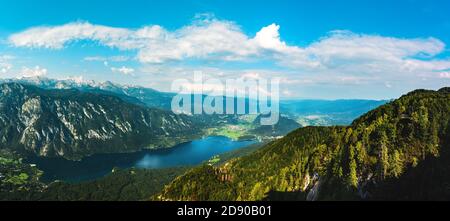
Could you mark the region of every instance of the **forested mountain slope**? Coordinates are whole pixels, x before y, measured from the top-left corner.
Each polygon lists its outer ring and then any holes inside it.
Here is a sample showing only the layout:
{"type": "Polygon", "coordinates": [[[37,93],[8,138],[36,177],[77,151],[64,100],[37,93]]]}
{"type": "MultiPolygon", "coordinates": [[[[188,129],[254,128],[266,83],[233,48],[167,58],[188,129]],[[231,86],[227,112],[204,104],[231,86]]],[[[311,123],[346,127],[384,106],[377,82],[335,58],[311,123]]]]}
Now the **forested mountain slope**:
{"type": "Polygon", "coordinates": [[[169,185],[154,199],[165,200],[275,200],[333,200],[408,199],[449,199],[450,193],[449,153],[450,88],[443,88],[439,91],[423,90],[413,91],[358,118],[349,127],[311,127],[301,128],[276,141],[271,142],[254,154],[233,160],[221,167],[216,167],[205,165],[196,168],[176,179],[169,185]]]}

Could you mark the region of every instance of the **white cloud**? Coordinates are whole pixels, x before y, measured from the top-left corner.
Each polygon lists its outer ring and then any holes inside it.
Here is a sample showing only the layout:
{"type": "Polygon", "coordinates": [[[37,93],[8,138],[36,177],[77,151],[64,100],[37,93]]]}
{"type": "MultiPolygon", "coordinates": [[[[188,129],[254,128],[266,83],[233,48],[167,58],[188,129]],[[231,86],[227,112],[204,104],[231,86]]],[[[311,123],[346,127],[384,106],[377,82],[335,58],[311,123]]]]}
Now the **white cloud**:
{"type": "Polygon", "coordinates": [[[280,26],[275,24],[271,24],[271,25],[264,27],[258,32],[254,38],[250,40],[255,46],[253,47],[256,47],[260,49],[264,49],[273,51],[285,54],[296,53],[300,53],[302,52],[301,48],[294,46],[288,46],[285,42],[281,41],[279,32],[280,26]]]}
{"type": "MultiPolygon", "coordinates": [[[[195,23],[172,32],[164,31],[158,31],[160,37],[153,37],[149,44],[138,52],[138,58],[141,62],[156,63],[161,63],[172,60],[180,60],[192,58],[212,60],[216,59],[221,60],[240,60],[247,59],[251,57],[259,57],[264,49],[259,43],[265,41],[259,41],[252,39],[243,33],[238,26],[231,22],[226,21],[208,20],[203,20],[195,23]]],[[[262,33],[263,38],[266,34],[262,33]]]]}
{"type": "Polygon", "coordinates": [[[34,77],[38,77],[45,76],[47,73],[47,69],[39,67],[40,66],[36,66],[33,68],[23,67],[21,73],[21,77],[29,78],[34,77]]]}
{"type": "Polygon", "coordinates": [[[113,67],[111,69],[112,72],[117,72],[127,75],[134,73],[135,70],[132,68],[130,68],[123,66],[119,68],[113,67]]]}
{"type": "Polygon", "coordinates": [[[8,63],[6,63],[0,62],[0,73],[3,73],[4,74],[8,72],[12,67],[12,65],[8,63]]]}
{"type": "MultiPolygon", "coordinates": [[[[102,45],[123,50],[137,50],[137,57],[141,62],[152,63],[161,63],[172,60],[180,60],[188,58],[213,59],[236,60],[248,59],[250,57],[258,57],[268,51],[281,53],[296,52],[299,48],[288,46],[280,40],[278,30],[280,26],[273,24],[265,27],[252,38],[243,33],[237,25],[228,21],[220,21],[215,19],[197,20],[192,24],[173,31],[169,31],[158,25],[146,26],[136,30],[96,25],[86,22],[76,22],[63,25],[50,27],[46,26],[32,28],[10,36],[9,41],[12,45],[19,47],[61,49],[70,43],[82,40],[90,40],[95,41],[102,45]]],[[[100,57],[88,57],[84,60],[101,60],[106,58],[100,57]]]]}
{"type": "Polygon", "coordinates": [[[389,82],[385,82],[385,87],[390,88],[392,88],[393,87],[391,83],[389,82]]]}
{"type": "Polygon", "coordinates": [[[6,61],[7,61],[15,59],[15,57],[10,55],[0,55],[0,61],[3,61],[1,62],[6,61]]]}
{"type": "MultiPolygon", "coordinates": [[[[307,60],[301,61],[300,66],[303,63],[316,63],[318,67],[329,68],[354,64],[371,64],[375,65],[381,63],[398,64],[402,63],[405,64],[417,61],[412,57],[421,56],[432,57],[442,52],[445,48],[445,44],[439,40],[434,38],[408,39],[402,39],[389,37],[385,37],[373,35],[363,35],[345,31],[335,31],[328,36],[310,45],[303,50],[296,56],[307,60]]],[[[295,61],[291,63],[295,65],[295,61]]]]}
{"type": "Polygon", "coordinates": [[[125,62],[131,59],[127,56],[112,56],[108,57],[98,56],[88,56],[83,59],[84,61],[93,62],[102,62],[105,67],[108,67],[110,63],[111,62],[125,62]]]}
{"type": "Polygon", "coordinates": [[[12,44],[19,47],[43,48],[56,49],[61,49],[67,44],[74,41],[87,39],[97,41],[104,45],[114,47],[127,48],[127,40],[132,33],[130,30],[122,28],[115,28],[99,25],[93,25],[87,22],[76,22],[58,26],[43,26],[31,28],[23,32],[12,35],[9,39],[12,44]]]}
{"type": "Polygon", "coordinates": [[[440,78],[450,79],[450,72],[441,72],[439,75],[440,78]]]}
{"type": "Polygon", "coordinates": [[[14,59],[14,57],[9,55],[0,55],[0,73],[3,74],[4,74],[11,70],[13,66],[10,62],[10,60],[14,59]]]}
{"type": "Polygon", "coordinates": [[[88,56],[90,57],[86,57],[82,60],[87,61],[106,61],[107,59],[107,58],[100,56],[88,56]]]}
{"type": "MultiPolygon", "coordinates": [[[[95,41],[102,45],[123,50],[136,50],[138,60],[145,63],[162,63],[173,60],[194,59],[242,60],[268,58],[282,65],[295,68],[318,69],[332,69],[343,67],[358,71],[362,68],[381,71],[388,66],[397,66],[405,68],[434,68],[434,61],[423,62],[420,57],[431,58],[445,50],[445,44],[439,40],[434,38],[403,39],[373,35],[358,34],[347,31],[333,31],[327,36],[305,47],[292,46],[281,40],[279,32],[280,25],[272,24],[264,27],[253,37],[246,35],[235,23],[208,18],[203,20],[198,20],[177,30],[169,31],[158,25],[147,26],[137,29],[118,28],[91,24],[87,22],[76,22],[58,26],[49,27],[45,26],[32,28],[10,36],[8,41],[15,46],[20,47],[60,49],[68,44],[80,40],[90,40],[95,41]],[[354,69],[354,64],[358,65],[358,69],[354,69]]],[[[126,61],[128,57],[118,56],[116,57],[85,57],[86,61],[126,61]]],[[[445,66],[448,67],[449,62],[445,60],[445,66]]]]}
{"type": "Polygon", "coordinates": [[[112,56],[108,57],[98,56],[89,56],[84,58],[83,60],[86,61],[103,61],[120,62],[124,62],[130,60],[130,58],[126,56],[122,56],[120,55],[118,56],[112,56]]]}

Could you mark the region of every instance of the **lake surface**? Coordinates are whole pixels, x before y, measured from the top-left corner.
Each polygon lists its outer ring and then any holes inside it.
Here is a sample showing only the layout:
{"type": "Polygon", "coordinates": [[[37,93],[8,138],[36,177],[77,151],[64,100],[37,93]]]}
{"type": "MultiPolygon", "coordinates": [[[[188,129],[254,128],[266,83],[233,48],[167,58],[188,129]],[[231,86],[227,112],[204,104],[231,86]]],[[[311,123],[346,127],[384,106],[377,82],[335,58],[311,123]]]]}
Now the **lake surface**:
{"type": "Polygon", "coordinates": [[[109,174],[114,167],[122,168],[123,169],[132,167],[153,169],[195,165],[203,162],[216,155],[248,146],[256,141],[234,141],[226,137],[216,136],[212,136],[178,145],[172,148],[155,150],[148,150],[132,153],[108,154],[98,154],[85,158],[81,161],[73,161],[57,158],[48,158],[34,157],[27,159],[27,162],[36,164],[38,168],[44,171],[42,180],[47,182],[55,180],[61,180],[73,183],[97,179],[109,174]]]}

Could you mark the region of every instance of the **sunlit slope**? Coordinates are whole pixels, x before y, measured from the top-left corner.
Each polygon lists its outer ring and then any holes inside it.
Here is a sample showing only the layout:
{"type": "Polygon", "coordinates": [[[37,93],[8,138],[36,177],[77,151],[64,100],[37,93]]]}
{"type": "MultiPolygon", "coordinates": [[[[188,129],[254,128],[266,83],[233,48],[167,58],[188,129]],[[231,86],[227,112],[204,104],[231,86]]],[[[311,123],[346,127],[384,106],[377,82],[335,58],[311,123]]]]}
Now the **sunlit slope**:
{"type": "MultiPolygon", "coordinates": [[[[255,153],[232,161],[218,168],[206,165],[194,169],[176,179],[169,185],[154,199],[165,200],[261,200],[265,199],[280,200],[286,199],[305,200],[381,199],[387,198],[395,188],[387,188],[388,183],[401,179],[415,169],[425,166],[437,171],[446,169],[441,167],[450,163],[426,164],[429,159],[446,159],[449,148],[450,88],[444,88],[438,91],[419,90],[409,93],[358,118],[349,127],[308,127],[299,129],[278,140],[271,142],[255,153]]],[[[449,174],[441,173],[438,180],[429,190],[440,192],[443,197],[450,191],[448,187],[449,174]]],[[[421,182],[428,177],[424,176],[420,177],[412,175],[412,182],[421,182]]],[[[415,198],[411,195],[410,199],[434,198],[429,194],[425,193],[415,198]]],[[[407,192],[398,198],[409,198],[407,192]]]]}

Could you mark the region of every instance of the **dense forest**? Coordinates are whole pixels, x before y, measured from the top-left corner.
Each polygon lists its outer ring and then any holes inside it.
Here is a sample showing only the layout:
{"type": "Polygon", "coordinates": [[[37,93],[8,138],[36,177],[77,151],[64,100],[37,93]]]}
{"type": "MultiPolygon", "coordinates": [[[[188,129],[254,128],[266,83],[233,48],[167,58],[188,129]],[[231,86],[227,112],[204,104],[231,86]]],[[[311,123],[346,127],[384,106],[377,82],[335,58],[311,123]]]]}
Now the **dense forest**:
{"type": "Polygon", "coordinates": [[[161,169],[123,169],[125,170],[116,169],[109,175],[103,178],[97,180],[73,184],[57,181],[47,184],[32,179],[32,177],[21,177],[25,174],[31,174],[30,172],[24,173],[24,168],[29,164],[20,164],[20,168],[22,176],[12,176],[9,178],[15,182],[2,182],[3,186],[1,186],[0,197],[1,200],[32,200],[55,201],[132,201],[145,200],[150,196],[160,192],[162,188],[176,177],[183,174],[188,168],[184,167],[161,169]]]}
{"type": "Polygon", "coordinates": [[[350,126],[318,127],[309,127],[301,128],[278,140],[271,142],[254,153],[228,162],[220,166],[204,165],[191,170],[183,176],[177,178],[163,190],[161,194],[152,198],[156,200],[324,200],[370,200],[391,199],[396,200],[407,199],[411,200],[428,199],[450,199],[449,153],[450,131],[449,125],[450,115],[450,88],[443,88],[438,91],[424,90],[413,91],[358,118],[350,126]]]}

